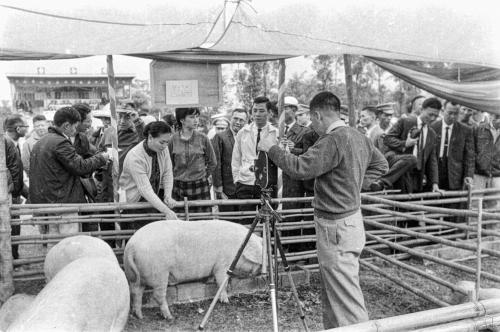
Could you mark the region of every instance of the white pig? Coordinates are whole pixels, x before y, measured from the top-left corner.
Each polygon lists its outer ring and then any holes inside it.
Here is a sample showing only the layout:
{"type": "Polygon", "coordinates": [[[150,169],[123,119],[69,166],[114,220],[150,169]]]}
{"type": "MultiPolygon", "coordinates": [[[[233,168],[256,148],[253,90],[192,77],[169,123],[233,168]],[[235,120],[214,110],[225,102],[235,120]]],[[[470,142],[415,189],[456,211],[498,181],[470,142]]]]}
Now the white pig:
{"type": "MultiPolygon", "coordinates": [[[[453,292],[452,302],[458,304],[476,300],[475,299],[476,294],[475,287],[475,282],[469,281],[460,281],[455,285],[459,288],[467,292],[471,296],[470,300],[467,295],[462,294],[458,292],[453,292]]],[[[478,300],[483,300],[495,298],[500,298],[500,289],[496,288],[479,288],[478,300]]]]}
{"type": "Polygon", "coordinates": [[[8,299],[0,308],[0,331],[6,331],[12,322],[17,319],[18,316],[29,307],[36,297],[34,295],[20,294],[15,294],[8,299]]]}
{"type": "MultiPolygon", "coordinates": [[[[159,304],[163,316],[168,319],[173,318],[169,310],[166,298],[167,285],[203,279],[213,275],[219,288],[227,276],[227,271],[233,260],[248,231],[247,227],[234,223],[220,220],[192,221],[167,220],[150,223],[137,231],[131,238],[126,246],[124,253],[124,270],[130,285],[132,305],[132,309],[138,318],[142,318],[142,297],[145,286],[153,287],[153,299],[159,304]]],[[[253,233],[234,271],[239,274],[256,275],[260,272],[262,264],[262,239],[253,233]]],[[[227,290],[223,289],[220,299],[223,302],[228,302],[227,290]]]]}
{"type": "Polygon", "coordinates": [[[126,323],[130,307],[130,295],[127,280],[119,265],[106,258],[85,257],[75,260],[64,267],[45,287],[38,295],[29,308],[25,311],[12,323],[7,331],[70,331],[74,332],[87,331],[122,331],[126,323]]]}
{"type": "Polygon", "coordinates": [[[118,261],[111,247],[105,242],[99,238],[83,235],[79,235],[66,238],[62,240],[50,249],[45,259],[44,266],[44,271],[47,282],[51,280],[58,272],[68,264],[76,259],[84,257],[95,257],[106,258],[118,264],[118,261]]]}

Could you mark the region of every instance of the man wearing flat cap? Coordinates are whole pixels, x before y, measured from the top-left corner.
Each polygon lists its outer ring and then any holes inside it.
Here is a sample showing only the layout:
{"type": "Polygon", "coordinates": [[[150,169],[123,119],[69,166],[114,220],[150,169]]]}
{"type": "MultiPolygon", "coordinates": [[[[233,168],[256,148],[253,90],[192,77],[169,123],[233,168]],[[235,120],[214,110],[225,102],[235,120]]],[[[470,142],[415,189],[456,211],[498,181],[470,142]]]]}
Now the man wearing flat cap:
{"type": "Polygon", "coordinates": [[[376,109],[378,121],[378,125],[377,125],[380,130],[377,130],[377,135],[374,136],[374,144],[381,152],[385,154],[388,150],[387,146],[383,142],[385,136],[389,131],[391,127],[391,121],[394,113],[393,104],[391,103],[384,104],[376,105],[376,109]]]}
{"type": "MultiPolygon", "coordinates": [[[[304,134],[308,132],[309,129],[300,125],[296,119],[296,114],[299,109],[299,104],[296,98],[290,96],[284,97],[284,106],[283,110],[284,114],[284,121],[280,126],[280,142],[289,152],[295,155],[300,155],[304,153],[303,142],[304,134]]],[[[293,178],[284,172],[283,173],[283,197],[304,197],[305,191],[303,185],[303,181],[293,178]]],[[[303,208],[303,204],[295,202],[283,203],[283,209],[298,209],[303,208]]],[[[287,221],[300,221],[297,219],[290,219],[287,221]]]]}

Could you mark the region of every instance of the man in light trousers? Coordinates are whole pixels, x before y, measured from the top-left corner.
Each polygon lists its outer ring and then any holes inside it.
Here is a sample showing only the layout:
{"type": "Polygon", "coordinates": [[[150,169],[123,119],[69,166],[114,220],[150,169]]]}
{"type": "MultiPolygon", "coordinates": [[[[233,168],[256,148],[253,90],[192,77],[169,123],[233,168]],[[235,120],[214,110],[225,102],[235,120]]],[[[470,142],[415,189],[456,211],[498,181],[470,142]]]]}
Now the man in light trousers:
{"type": "Polygon", "coordinates": [[[340,100],[331,92],[321,92],[314,97],[310,103],[312,127],[320,137],[304,154],[298,156],[288,153],[269,140],[261,140],[258,146],[260,150],[267,152],[271,160],[286,173],[294,178],[304,180],[315,178],[314,197],[313,204],[317,238],[317,247],[322,283],[323,323],[325,329],[354,324],[369,320],[359,282],[359,257],[365,244],[365,237],[363,221],[360,209],[360,190],[368,188],[371,182],[385,173],[388,168],[387,161],[369,139],[355,129],[346,126],[340,118],[340,100]]]}

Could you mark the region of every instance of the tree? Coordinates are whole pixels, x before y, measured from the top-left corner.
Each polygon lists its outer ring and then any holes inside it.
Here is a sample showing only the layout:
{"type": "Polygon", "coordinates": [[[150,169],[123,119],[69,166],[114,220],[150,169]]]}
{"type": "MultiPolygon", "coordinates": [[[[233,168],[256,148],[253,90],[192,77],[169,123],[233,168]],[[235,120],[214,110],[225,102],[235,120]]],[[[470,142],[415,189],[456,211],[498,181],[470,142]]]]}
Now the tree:
{"type": "Polygon", "coordinates": [[[238,69],[234,72],[233,79],[236,83],[236,89],[241,102],[249,108],[251,107],[253,99],[258,96],[263,95],[269,95],[271,90],[276,88],[277,84],[276,82],[278,66],[278,61],[273,61],[271,62],[256,62],[246,63],[244,68],[238,69]]]}
{"type": "Polygon", "coordinates": [[[148,80],[144,80],[134,79],[131,84],[130,91],[130,98],[134,103],[138,110],[149,107],[151,101],[150,92],[150,86],[148,80]]]}
{"type": "Polygon", "coordinates": [[[313,68],[316,73],[316,78],[318,82],[318,90],[323,91],[330,90],[333,80],[333,71],[331,70],[331,66],[334,62],[335,57],[332,55],[317,55],[313,60],[313,68]]]}
{"type": "Polygon", "coordinates": [[[319,91],[316,89],[317,83],[316,77],[304,78],[305,73],[300,74],[294,73],[287,83],[285,91],[285,95],[294,96],[300,103],[304,104],[308,104],[312,97],[319,91]]]}

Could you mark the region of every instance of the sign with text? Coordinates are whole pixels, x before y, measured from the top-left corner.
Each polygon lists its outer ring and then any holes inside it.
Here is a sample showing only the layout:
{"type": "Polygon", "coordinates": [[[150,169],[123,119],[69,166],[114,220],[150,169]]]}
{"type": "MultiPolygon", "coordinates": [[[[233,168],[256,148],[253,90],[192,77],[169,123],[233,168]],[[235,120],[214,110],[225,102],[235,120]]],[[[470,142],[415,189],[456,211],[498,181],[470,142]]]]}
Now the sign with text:
{"type": "Polygon", "coordinates": [[[221,105],[222,101],[222,77],[220,64],[200,63],[187,63],[181,62],[153,60],[150,66],[151,74],[151,91],[152,105],[162,109],[166,108],[185,107],[216,107],[221,105]]]}
{"type": "Polygon", "coordinates": [[[198,84],[198,80],[170,80],[166,82],[166,105],[190,105],[199,103],[198,84]]]}

